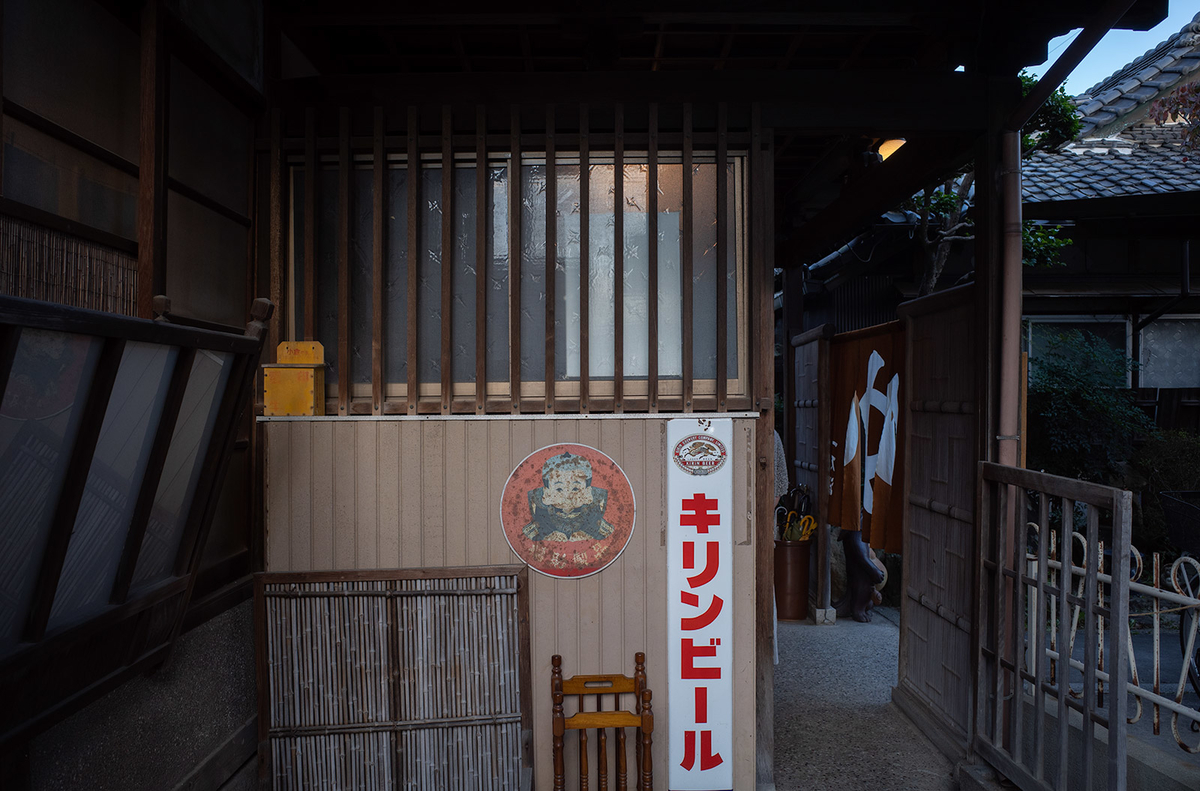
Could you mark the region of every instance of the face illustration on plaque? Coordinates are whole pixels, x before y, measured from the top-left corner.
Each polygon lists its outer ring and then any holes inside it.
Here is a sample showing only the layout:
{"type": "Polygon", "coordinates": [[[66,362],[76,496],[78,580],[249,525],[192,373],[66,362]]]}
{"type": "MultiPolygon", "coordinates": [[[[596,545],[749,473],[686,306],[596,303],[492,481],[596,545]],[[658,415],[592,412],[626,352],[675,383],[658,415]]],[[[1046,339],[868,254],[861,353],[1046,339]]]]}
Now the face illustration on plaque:
{"type": "Polygon", "coordinates": [[[578,578],[598,572],[618,557],[632,535],[636,512],[632,488],[620,467],[608,456],[591,447],[572,443],[561,443],[543,448],[529,455],[511,473],[502,497],[501,519],[506,538],[514,553],[535,570],[553,577],[578,578]]]}

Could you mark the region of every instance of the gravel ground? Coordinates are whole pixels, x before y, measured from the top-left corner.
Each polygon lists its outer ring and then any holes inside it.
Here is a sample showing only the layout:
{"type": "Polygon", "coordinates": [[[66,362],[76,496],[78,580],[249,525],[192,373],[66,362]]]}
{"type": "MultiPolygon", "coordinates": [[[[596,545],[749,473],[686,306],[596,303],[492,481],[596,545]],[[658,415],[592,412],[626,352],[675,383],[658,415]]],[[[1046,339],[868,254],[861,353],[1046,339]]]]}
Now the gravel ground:
{"type": "Polygon", "coordinates": [[[816,626],[809,623],[779,623],[779,662],[775,670],[775,781],[779,790],[803,789],[880,791],[894,789],[950,791],[959,787],[953,777],[953,766],[890,701],[890,690],[897,683],[898,612],[883,607],[867,625],[841,619],[833,626],[816,626]]]}

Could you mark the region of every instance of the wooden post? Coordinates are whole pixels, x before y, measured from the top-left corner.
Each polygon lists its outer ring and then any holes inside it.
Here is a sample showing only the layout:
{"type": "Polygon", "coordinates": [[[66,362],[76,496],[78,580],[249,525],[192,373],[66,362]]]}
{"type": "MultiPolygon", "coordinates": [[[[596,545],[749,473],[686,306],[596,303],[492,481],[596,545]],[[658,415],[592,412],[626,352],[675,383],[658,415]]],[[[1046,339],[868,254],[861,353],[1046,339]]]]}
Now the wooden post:
{"type": "Polygon", "coordinates": [[[514,415],[521,411],[521,375],[520,354],[521,348],[520,329],[521,307],[521,186],[522,174],[521,170],[520,111],[518,106],[512,105],[510,117],[510,173],[509,196],[509,291],[510,295],[509,316],[510,410],[514,415]]]}
{"type": "Polygon", "coordinates": [[[555,122],[553,105],[548,105],[546,110],[545,149],[546,154],[545,173],[546,182],[545,195],[546,214],[545,218],[545,287],[546,291],[545,306],[544,359],[544,413],[549,414],[555,412],[555,383],[556,379],[555,362],[555,317],[557,293],[556,274],[557,247],[556,226],[557,192],[555,156],[555,122]]]}
{"type": "Polygon", "coordinates": [[[153,295],[166,293],[165,265],[166,249],[169,82],[170,53],[166,52],[162,0],[145,0],[141,11],[140,68],[140,96],[141,100],[138,213],[137,231],[138,245],[137,316],[151,319],[153,295]]]}
{"type": "Polygon", "coordinates": [[[658,412],[658,336],[658,182],[658,104],[650,104],[648,114],[648,203],[647,207],[648,233],[648,304],[647,317],[649,341],[648,346],[647,383],[650,413],[658,412]]]}
{"type": "Polygon", "coordinates": [[[351,295],[349,254],[350,238],[350,130],[351,124],[349,107],[342,107],[339,112],[338,157],[337,303],[338,307],[337,336],[338,350],[337,369],[338,391],[337,406],[339,415],[344,416],[348,414],[352,397],[351,391],[352,371],[350,324],[351,295]]]}
{"type": "Polygon", "coordinates": [[[580,412],[587,414],[590,410],[590,226],[590,197],[589,164],[589,107],[585,104],[580,107],[579,155],[580,197],[582,209],[580,215],[580,273],[579,277],[580,287],[580,412]]]}
{"type": "Polygon", "coordinates": [[[476,107],[476,201],[475,205],[476,221],[476,309],[475,322],[476,340],[475,344],[476,364],[475,414],[484,414],[486,407],[486,387],[487,377],[486,362],[487,350],[486,346],[487,300],[489,273],[489,264],[487,254],[487,191],[489,182],[486,140],[486,110],[484,104],[476,107]]]}
{"type": "Polygon", "coordinates": [[[624,120],[622,104],[615,105],[614,184],[614,382],[614,412],[623,413],[624,379],[624,229],[623,216],[624,196],[623,183],[624,151],[624,120]]]}
{"type": "Polygon", "coordinates": [[[452,108],[448,104],[442,106],[441,151],[441,260],[442,264],[441,279],[441,320],[440,353],[441,383],[440,388],[441,412],[444,416],[450,413],[453,394],[453,340],[452,336],[454,251],[454,162],[452,144],[452,108]]]}
{"type": "Polygon", "coordinates": [[[421,176],[420,157],[418,145],[419,131],[419,121],[418,108],[409,106],[408,110],[406,147],[407,153],[407,216],[406,220],[407,238],[406,342],[407,347],[406,356],[407,379],[406,396],[406,412],[410,415],[416,415],[419,398],[419,382],[417,340],[418,325],[417,314],[418,309],[417,292],[419,285],[419,225],[420,217],[419,206],[421,194],[420,183],[421,176]]]}
{"type": "Polygon", "coordinates": [[[692,133],[692,109],[690,104],[684,104],[683,110],[682,194],[681,227],[681,280],[682,302],[681,328],[682,344],[682,385],[683,413],[693,412],[694,331],[693,320],[693,214],[692,133]]]}

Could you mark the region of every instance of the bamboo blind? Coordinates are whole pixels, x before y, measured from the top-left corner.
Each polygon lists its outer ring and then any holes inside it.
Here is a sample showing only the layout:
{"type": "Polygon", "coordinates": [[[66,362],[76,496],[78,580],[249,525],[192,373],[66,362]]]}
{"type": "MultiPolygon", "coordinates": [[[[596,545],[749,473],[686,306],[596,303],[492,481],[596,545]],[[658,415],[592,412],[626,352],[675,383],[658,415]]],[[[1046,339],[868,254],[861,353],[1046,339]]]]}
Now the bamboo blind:
{"type": "Polygon", "coordinates": [[[522,754],[522,731],[527,727],[521,697],[527,692],[528,644],[518,596],[526,574],[507,566],[428,575],[417,572],[278,574],[261,576],[255,589],[259,624],[260,742],[270,740],[269,752],[260,751],[261,774],[274,789],[322,787],[368,788],[517,789],[527,757],[522,754]]]}
{"type": "Polygon", "coordinates": [[[134,256],[54,230],[8,216],[0,216],[0,293],[14,296],[127,315],[136,315],[137,279],[137,260],[134,256]]]}

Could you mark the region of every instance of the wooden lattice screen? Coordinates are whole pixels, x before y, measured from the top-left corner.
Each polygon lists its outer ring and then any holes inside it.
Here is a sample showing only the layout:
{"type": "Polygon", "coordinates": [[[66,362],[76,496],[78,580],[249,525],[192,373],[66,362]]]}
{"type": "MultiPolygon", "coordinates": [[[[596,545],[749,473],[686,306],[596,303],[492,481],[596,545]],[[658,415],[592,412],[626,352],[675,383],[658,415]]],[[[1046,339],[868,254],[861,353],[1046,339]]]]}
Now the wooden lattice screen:
{"type": "Polygon", "coordinates": [[[262,786],[280,789],[324,787],[363,788],[514,789],[528,786],[531,761],[528,734],[531,730],[527,571],[517,566],[259,575],[255,588],[259,690],[259,763],[262,786]]]}

